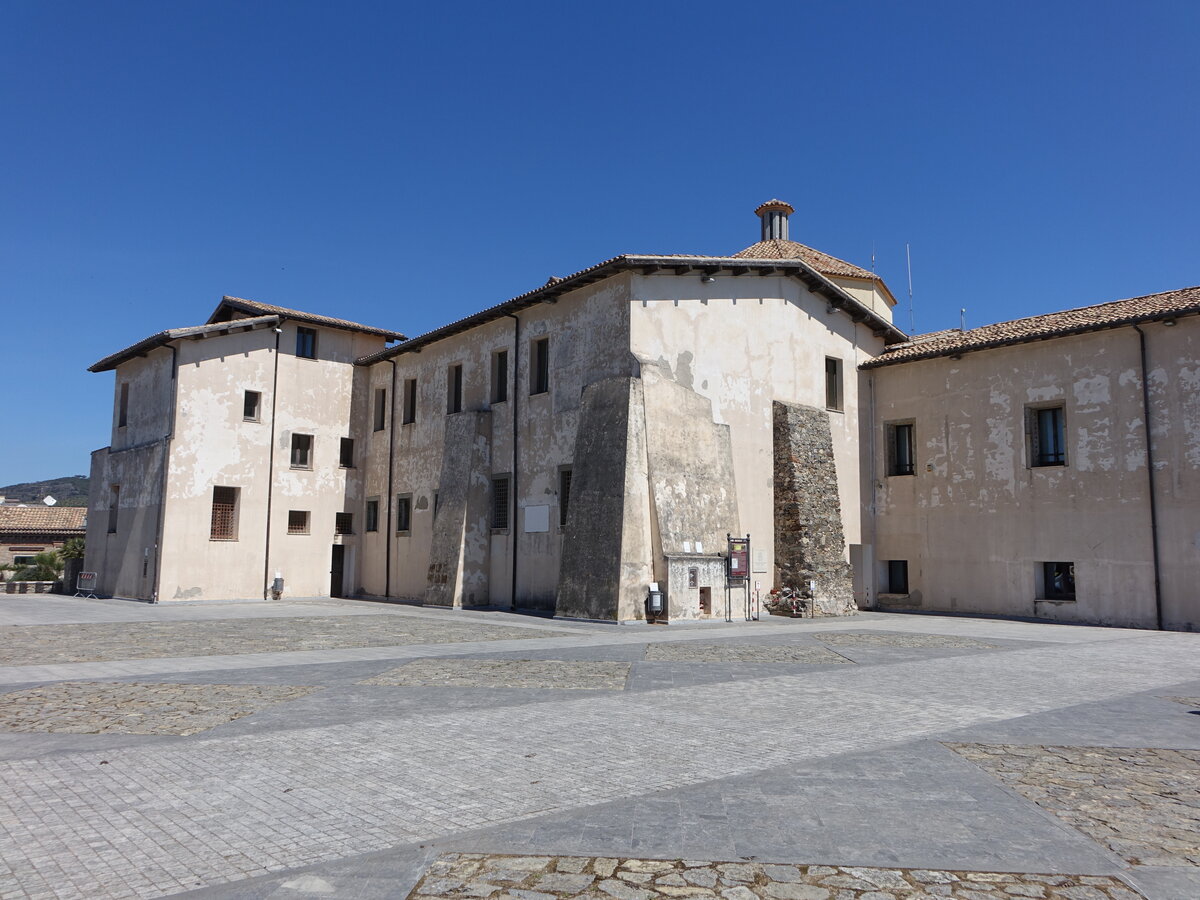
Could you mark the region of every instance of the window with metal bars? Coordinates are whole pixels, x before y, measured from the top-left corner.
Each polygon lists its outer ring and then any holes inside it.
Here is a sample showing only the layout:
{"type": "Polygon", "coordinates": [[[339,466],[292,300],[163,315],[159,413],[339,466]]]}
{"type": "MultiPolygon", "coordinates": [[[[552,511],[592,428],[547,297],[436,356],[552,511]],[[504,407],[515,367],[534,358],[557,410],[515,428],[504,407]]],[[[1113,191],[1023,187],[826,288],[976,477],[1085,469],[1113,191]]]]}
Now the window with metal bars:
{"type": "Polygon", "coordinates": [[[491,516],[491,528],[499,530],[505,530],[509,528],[510,515],[509,513],[510,479],[508,475],[492,477],[491,516]]]}
{"type": "Polygon", "coordinates": [[[238,532],[238,504],[240,489],[235,487],[221,486],[214,486],[213,492],[210,534],[210,540],[223,540],[230,541],[237,540],[238,532]]]}
{"type": "Polygon", "coordinates": [[[568,511],[572,480],[572,469],[569,467],[562,467],[559,471],[559,525],[564,528],[567,523],[568,511]]]}
{"type": "Polygon", "coordinates": [[[340,535],[350,535],[354,534],[353,525],[353,513],[337,513],[335,517],[335,534],[340,535]]]}
{"type": "Polygon", "coordinates": [[[288,534],[310,534],[310,511],[290,510],[288,514],[288,534]]]}

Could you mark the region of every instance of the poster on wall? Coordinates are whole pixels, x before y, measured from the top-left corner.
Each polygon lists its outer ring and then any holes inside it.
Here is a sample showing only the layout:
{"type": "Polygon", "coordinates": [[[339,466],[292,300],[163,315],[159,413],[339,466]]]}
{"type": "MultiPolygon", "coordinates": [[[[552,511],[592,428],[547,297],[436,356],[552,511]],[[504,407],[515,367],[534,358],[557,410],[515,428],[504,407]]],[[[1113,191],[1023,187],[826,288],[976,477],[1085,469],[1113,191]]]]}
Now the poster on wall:
{"type": "Polygon", "coordinates": [[[727,577],[731,580],[745,580],[749,578],[750,543],[749,537],[741,538],[735,538],[728,536],[727,577]]]}

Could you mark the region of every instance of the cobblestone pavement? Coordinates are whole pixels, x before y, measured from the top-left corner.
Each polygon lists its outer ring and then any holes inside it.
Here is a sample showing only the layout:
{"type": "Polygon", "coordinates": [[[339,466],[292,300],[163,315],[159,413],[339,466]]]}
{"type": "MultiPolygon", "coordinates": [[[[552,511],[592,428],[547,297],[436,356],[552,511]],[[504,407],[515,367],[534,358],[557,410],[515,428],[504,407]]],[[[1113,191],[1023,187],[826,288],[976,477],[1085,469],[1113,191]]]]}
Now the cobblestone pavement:
{"type": "Polygon", "coordinates": [[[1200,697],[1170,697],[1169,699],[1175,702],[1190,706],[1196,709],[1200,709],[1200,697]]]}
{"type": "Polygon", "coordinates": [[[630,667],[628,662],[507,659],[444,659],[418,660],[357,683],[361,685],[399,686],[436,686],[587,690],[625,690],[630,667]]]}
{"type": "Polygon", "coordinates": [[[109,733],[191,735],[257,712],[274,704],[297,699],[314,691],[313,687],[290,686],[215,684],[62,682],[0,695],[0,731],[93,734],[109,733]]]}
{"type": "Polygon", "coordinates": [[[1017,897],[1044,900],[1135,900],[1143,896],[1112,876],[945,871],[940,870],[705,861],[499,855],[451,853],[433,862],[410,896],[418,900],[462,900],[468,898],[499,900],[556,900],[560,898],[584,898],[588,900],[633,900],[721,898],[727,900],[1010,900],[1017,897]]]}
{"type": "Polygon", "coordinates": [[[86,624],[19,626],[0,629],[0,666],[222,654],[239,654],[355,647],[373,647],[536,638],[548,637],[556,632],[508,625],[465,624],[407,616],[369,615],[274,618],[259,618],[250,623],[241,619],[183,622],[142,622],[123,624],[86,624]]]}
{"type": "Polygon", "coordinates": [[[829,644],[855,646],[932,649],[950,649],[959,648],[982,649],[992,648],[996,646],[969,638],[938,635],[874,633],[853,632],[836,632],[815,636],[818,641],[829,644]]]}
{"type": "Polygon", "coordinates": [[[957,753],[977,764],[1021,794],[1098,841],[1133,864],[1154,866],[1200,866],[1200,750],[1190,750],[947,744],[957,753]]]}
{"type": "Polygon", "coordinates": [[[692,642],[653,643],[647,647],[645,659],[649,661],[793,663],[824,664],[836,664],[851,663],[849,659],[825,648],[810,645],[748,644],[704,644],[692,642]]]}

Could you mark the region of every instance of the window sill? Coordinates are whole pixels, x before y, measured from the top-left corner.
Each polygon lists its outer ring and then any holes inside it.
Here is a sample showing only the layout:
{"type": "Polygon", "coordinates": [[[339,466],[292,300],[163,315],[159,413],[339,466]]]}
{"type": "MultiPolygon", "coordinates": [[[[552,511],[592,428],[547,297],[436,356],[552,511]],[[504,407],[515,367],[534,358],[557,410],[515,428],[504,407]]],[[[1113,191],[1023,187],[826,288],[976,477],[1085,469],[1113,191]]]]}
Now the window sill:
{"type": "Polygon", "coordinates": [[[889,472],[886,477],[915,477],[916,473],[915,471],[913,472],[889,472]]]}
{"type": "Polygon", "coordinates": [[[1066,468],[1068,464],[1064,463],[1034,463],[1028,467],[1032,469],[1059,469],[1066,468]]]}
{"type": "Polygon", "coordinates": [[[395,534],[398,537],[411,537],[411,529],[406,529],[402,530],[397,530],[395,534]]]}
{"type": "Polygon", "coordinates": [[[1077,598],[1059,597],[1050,598],[1042,597],[1040,598],[1035,598],[1034,603],[1040,603],[1063,604],[1070,603],[1072,604],[1077,602],[1077,598]]]}
{"type": "Polygon", "coordinates": [[[255,418],[244,417],[243,420],[244,423],[261,423],[261,419],[255,418]]]}
{"type": "Polygon", "coordinates": [[[306,536],[312,533],[308,531],[287,531],[288,536],[306,536]]]}
{"type": "Polygon", "coordinates": [[[826,406],[826,411],[831,412],[844,413],[845,412],[844,408],[840,408],[830,407],[826,406]]]}
{"type": "Polygon", "coordinates": [[[545,396],[551,392],[547,389],[548,390],[533,391],[530,393],[530,397],[545,396]]]}
{"type": "Polygon", "coordinates": [[[510,528],[499,528],[493,527],[491,530],[491,534],[494,536],[508,535],[510,532],[510,528]]]}
{"type": "Polygon", "coordinates": [[[292,465],[288,468],[295,471],[312,471],[313,467],[310,465],[292,465]]]}
{"type": "Polygon", "coordinates": [[[230,538],[225,538],[211,537],[210,535],[210,542],[221,542],[226,543],[237,542],[238,538],[234,537],[230,538]]]}

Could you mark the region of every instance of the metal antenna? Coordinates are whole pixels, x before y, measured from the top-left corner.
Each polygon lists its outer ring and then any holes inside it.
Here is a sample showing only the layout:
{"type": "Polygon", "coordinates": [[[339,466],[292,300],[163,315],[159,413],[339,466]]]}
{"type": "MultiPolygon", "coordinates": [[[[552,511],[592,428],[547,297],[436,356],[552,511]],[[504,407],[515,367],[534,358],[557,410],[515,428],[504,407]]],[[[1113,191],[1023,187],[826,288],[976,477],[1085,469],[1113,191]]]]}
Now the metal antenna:
{"type": "Polygon", "coordinates": [[[960,331],[965,332],[965,308],[960,308],[960,331]]]}
{"type": "Polygon", "coordinates": [[[910,333],[915,333],[915,320],[913,306],[913,296],[912,279],[911,258],[910,245],[906,242],[906,255],[908,270],[909,303],[910,325],[910,333]]]}
{"type": "Polygon", "coordinates": [[[872,274],[876,274],[876,259],[875,242],[872,241],[871,261],[872,267],[872,274]]]}

